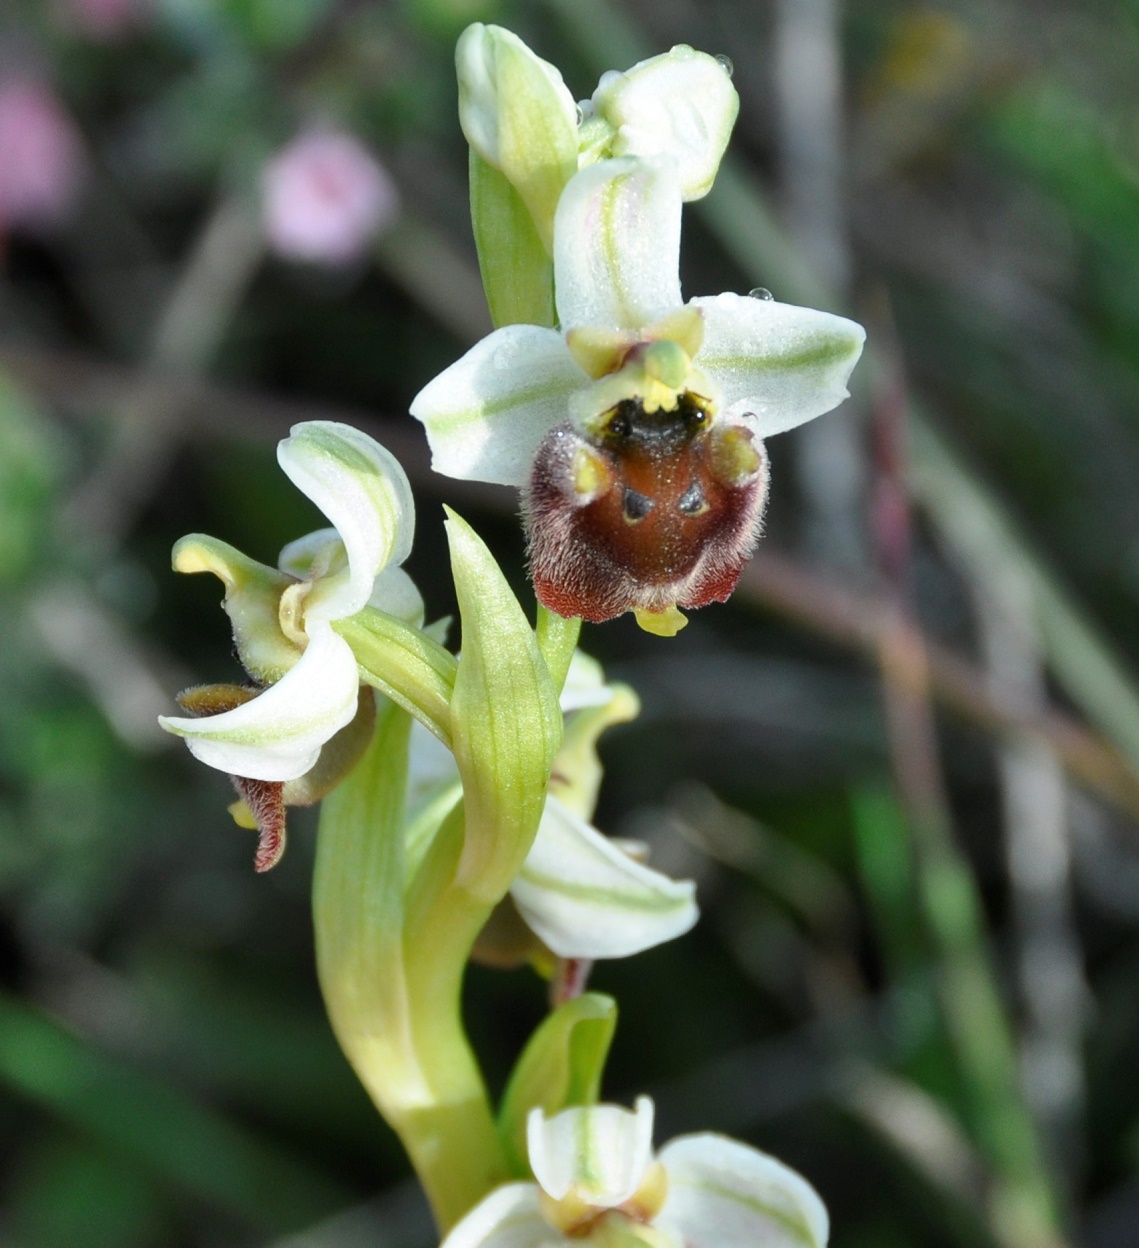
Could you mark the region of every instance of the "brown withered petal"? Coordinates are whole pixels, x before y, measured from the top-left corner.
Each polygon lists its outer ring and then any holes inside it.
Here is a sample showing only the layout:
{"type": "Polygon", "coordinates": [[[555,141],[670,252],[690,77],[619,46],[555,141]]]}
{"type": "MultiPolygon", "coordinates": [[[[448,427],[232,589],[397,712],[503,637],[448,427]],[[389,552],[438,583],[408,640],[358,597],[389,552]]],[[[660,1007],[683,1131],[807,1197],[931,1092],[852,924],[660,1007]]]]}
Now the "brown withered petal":
{"type": "Polygon", "coordinates": [[[258,687],[220,683],[193,686],[179,693],[176,699],[178,703],[188,715],[198,718],[221,714],[253,700],[261,691],[258,687]]]}

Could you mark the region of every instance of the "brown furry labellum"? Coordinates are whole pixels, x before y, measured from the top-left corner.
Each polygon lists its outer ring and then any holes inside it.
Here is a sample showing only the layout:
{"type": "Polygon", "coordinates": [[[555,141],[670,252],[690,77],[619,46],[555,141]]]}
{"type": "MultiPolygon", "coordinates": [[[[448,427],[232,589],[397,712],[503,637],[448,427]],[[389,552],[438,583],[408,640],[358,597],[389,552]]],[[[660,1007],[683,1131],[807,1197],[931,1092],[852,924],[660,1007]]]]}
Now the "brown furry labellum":
{"type": "Polygon", "coordinates": [[[762,444],[742,421],[717,417],[703,398],[683,392],[674,409],[646,412],[641,399],[624,399],[603,417],[596,435],[584,435],[567,423],[554,429],[544,438],[534,461],[526,501],[531,572],[539,601],[560,615],[599,623],[631,610],[655,613],[727,600],[757,540],[767,491],[767,462],[762,444]]]}

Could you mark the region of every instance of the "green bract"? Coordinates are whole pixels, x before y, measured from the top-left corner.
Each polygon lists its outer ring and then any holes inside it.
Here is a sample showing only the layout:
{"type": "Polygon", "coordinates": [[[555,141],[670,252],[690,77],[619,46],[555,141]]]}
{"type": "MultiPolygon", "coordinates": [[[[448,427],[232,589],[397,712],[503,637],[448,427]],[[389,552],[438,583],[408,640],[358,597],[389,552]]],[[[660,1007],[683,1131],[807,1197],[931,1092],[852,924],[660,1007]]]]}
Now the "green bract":
{"type": "MultiPolygon", "coordinates": [[[[509,884],[511,901],[545,950],[562,959],[597,959],[627,957],[684,934],[698,918],[692,882],[674,880],[648,867],[589,824],[596,801],[601,769],[594,747],[599,734],[609,725],[633,718],[639,709],[634,693],[624,685],[605,685],[600,666],[577,651],[560,701],[567,721],[535,839],[509,884]]],[[[413,730],[408,814],[413,830],[413,850],[429,833],[429,825],[418,817],[420,811],[431,811],[437,824],[462,794],[456,762],[423,732],[413,730]]]]}

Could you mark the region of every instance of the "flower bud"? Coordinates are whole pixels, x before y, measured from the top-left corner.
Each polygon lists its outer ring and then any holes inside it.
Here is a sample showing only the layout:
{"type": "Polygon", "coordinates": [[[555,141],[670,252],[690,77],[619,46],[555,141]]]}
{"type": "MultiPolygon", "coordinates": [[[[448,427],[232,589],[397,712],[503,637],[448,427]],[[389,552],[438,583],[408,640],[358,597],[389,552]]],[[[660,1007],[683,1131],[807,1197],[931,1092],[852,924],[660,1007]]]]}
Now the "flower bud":
{"type": "Polygon", "coordinates": [[[615,132],[608,149],[609,156],[633,155],[644,158],[666,155],[677,160],[684,201],[699,199],[710,191],[738,112],[739,100],[731,81],[729,68],[722,60],[680,44],[669,52],[638,63],[624,73],[610,72],[603,76],[591,100],[594,117],[603,119],[615,132]]]}
{"type": "Polygon", "coordinates": [[[470,146],[482,159],[505,175],[529,211],[547,252],[552,246],[554,213],[563,188],[576,171],[578,162],[577,106],[556,68],[535,55],[516,35],[500,27],[473,24],[460,37],[456,51],[460,123],[470,146]]]}

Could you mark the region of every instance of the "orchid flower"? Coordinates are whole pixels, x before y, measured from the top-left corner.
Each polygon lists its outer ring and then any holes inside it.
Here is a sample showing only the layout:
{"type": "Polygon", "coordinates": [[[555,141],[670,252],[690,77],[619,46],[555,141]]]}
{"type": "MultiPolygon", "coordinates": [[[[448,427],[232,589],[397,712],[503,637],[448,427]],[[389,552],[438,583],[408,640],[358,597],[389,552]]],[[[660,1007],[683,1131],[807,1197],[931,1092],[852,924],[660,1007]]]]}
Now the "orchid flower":
{"type": "MultiPolygon", "coordinates": [[[[622,847],[589,824],[601,772],[592,746],[604,727],[633,718],[639,706],[627,686],[605,685],[599,664],[577,652],[561,700],[568,723],[534,844],[510,889],[510,901],[543,948],[562,960],[588,960],[629,956],[684,934],[698,918],[692,882],[674,880],[644,865],[622,847]]],[[[461,796],[458,773],[450,753],[418,722],[412,727],[407,822],[410,858],[414,859],[425,838],[461,796]]],[[[515,942],[522,956],[490,956],[488,960],[513,963],[535,953],[532,939],[515,942]]]]}
{"type": "Polygon", "coordinates": [[[648,1097],[640,1097],[633,1112],[611,1104],[569,1108],[547,1119],[540,1108],[532,1110],[526,1123],[529,1162],[535,1181],[510,1183],[491,1192],[450,1231],[441,1248],[556,1248],[590,1244],[598,1248],[824,1248],[830,1225],[824,1205],[810,1184],[786,1165],[749,1146],[709,1132],[672,1139],[654,1158],[652,1149],[653,1105],[648,1097]]]}
{"type": "Polygon", "coordinates": [[[254,686],[210,686],[185,692],[180,699],[189,716],[159,718],[164,729],[183,738],[197,759],[232,776],[249,811],[234,814],[246,823],[251,815],[263,834],[257,865],[261,871],[274,864],[283,849],[283,804],[316,800],[326,784],[313,785],[331,762],[337,778],[351,761],[335,745],[351,744],[348,756],[366,743],[374,705],[371,690],[361,691],[356,657],[332,625],[370,605],[415,625],[423,621],[423,604],[416,587],[398,566],[411,550],[415,508],[406,475],[391,454],[364,433],[335,422],[309,422],[295,426],[278,448],[278,462],[289,478],[334,524],[292,542],[283,549],[276,569],[260,564],[220,540],[197,534],[181,539],[174,548],[173,567],[180,572],[214,572],[225,584],[224,607],[231,619],[237,653],[254,686]]]}
{"type": "Polygon", "coordinates": [[[560,330],[521,323],[495,330],[419,392],[410,410],[426,427],[436,471],[453,477],[515,485],[525,491],[532,575],[540,602],[559,614],[601,621],[633,609],[643,627],[670,635],[684,624],[678,608],[727,599],[757,538],[768,478],[762,439],[818,416],[840,403],[864,340],[862,327],[836,315],[731,293],[682,301],[678,273],[682,195],[678,165],[672,158],[623,157],[599,161],[577,172],[559,198],[554,229],[555,296],[560,330]]]}

